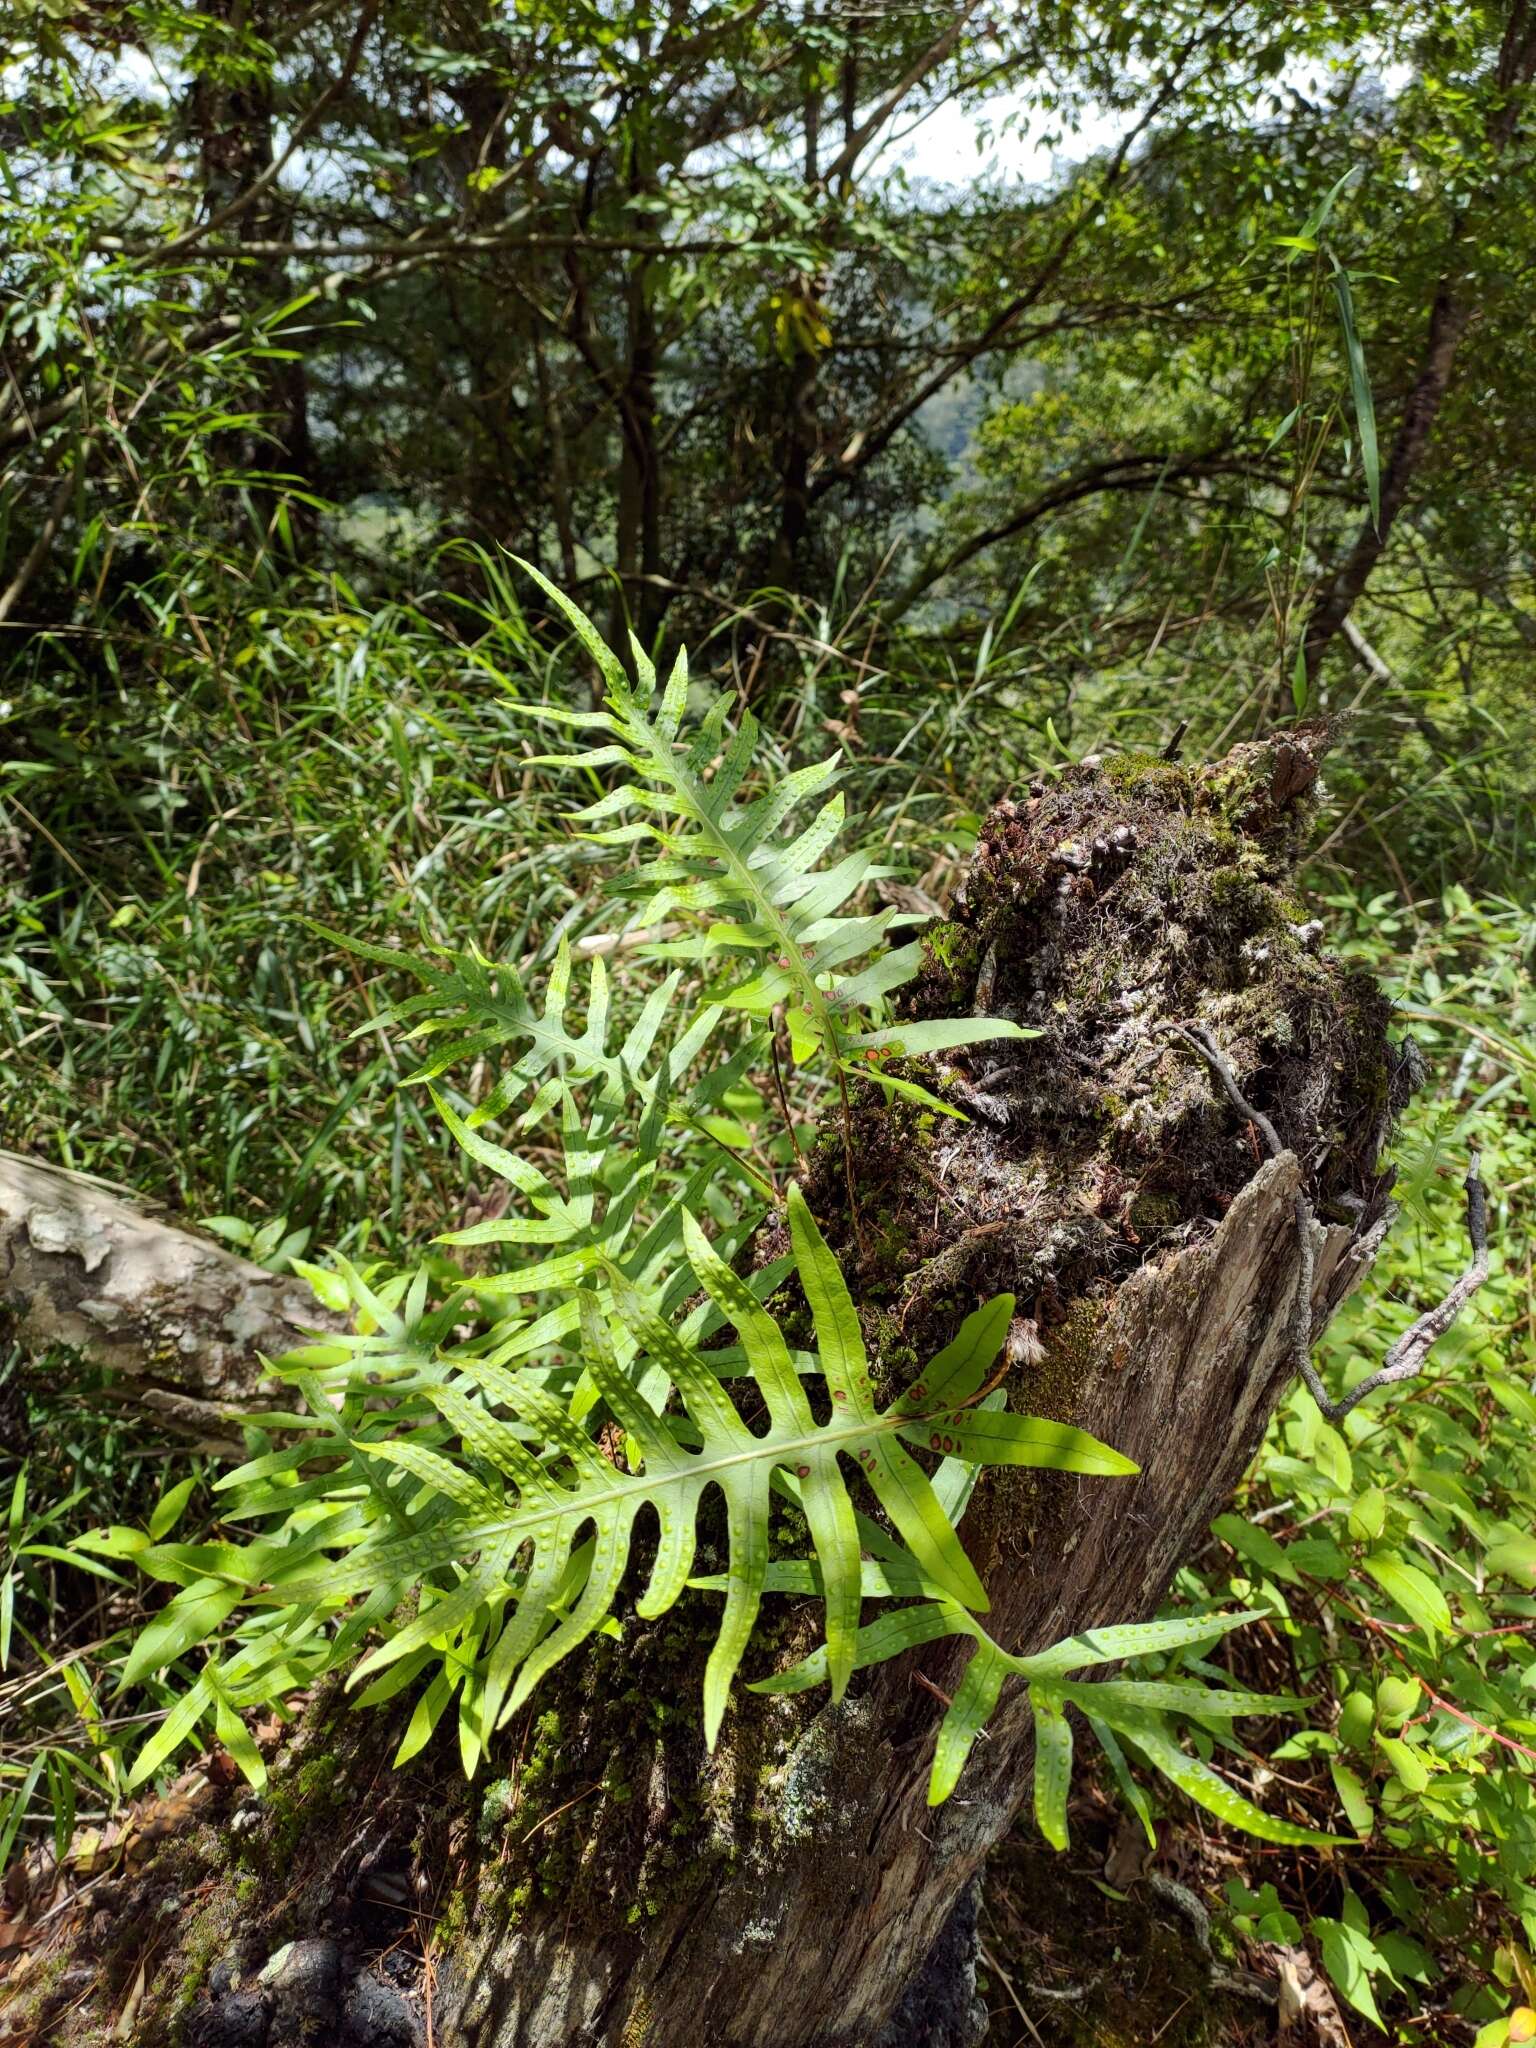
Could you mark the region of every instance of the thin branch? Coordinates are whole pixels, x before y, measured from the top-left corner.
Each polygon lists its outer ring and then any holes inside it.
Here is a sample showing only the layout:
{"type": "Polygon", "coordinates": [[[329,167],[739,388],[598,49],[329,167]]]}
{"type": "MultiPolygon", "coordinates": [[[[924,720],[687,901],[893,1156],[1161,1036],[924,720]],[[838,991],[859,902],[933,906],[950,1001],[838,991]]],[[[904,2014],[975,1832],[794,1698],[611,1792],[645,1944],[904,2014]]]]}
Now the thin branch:
{"type": "Polygon", "coordinates": [[[1446,240],[1443,273],[1434,295],[1417,376],[1406,401],[1380,483],[1378,517],[1364,520],[1353,542],[1319,590],[1303,631],[1303,655],[1307,678],[1314,681],[1329,646],[1364,593],[1414,485],[1458,363],[1458,356],[1476,310],[1465,288],[1461,246],[1476,233],[1475,211],[1497,188],[1497,167],[1515,133],[1536,69],[1536,21],[1526,0],[1510,11],[1493,82],[1499,103],[1484,139],[1492,173],[1452,216],[1446,240]]]}
{"type": "MultiPolygon", "coordinates": [[[[1165,84],[1117,144],[1092,187],[1076,192],[1077,203],[1061,233],[1027,285],[1002,308],[978,337],[925,378],[871,428],[857,431],[839,456],[811,488],[814,500],[847,483],[890,443],[902,426],[953,380],[961,367],[990,353],[1009,338],[1024,314],[1054,285],[1085,229],[1099,214],[1110,193],[1132,168],[1132,151],[1173,98],[1183,78],[1183,65],[1199,45],[1200,37],[1191,38],[1179,52],[1165,84]]],[[[1213,26],[1224,26],[1231,16],[1227,13],[1213,26]]]]}
{"type": "Polygon", "coordinates": [[[1165,489],[1170,482],[1232,474],[1243,476],[1263,475],[1262,460],[1222,454],[1233,443],[1230,434],[1212,446],[1175,463],[1171,455],[1151,453],[1114,458],[1089,464],[1067,475],[1002,520],[972,534],[941,556],[929,558],[897,593],[882,615],[888,626],[904,615],[935,583],[1002,541],[1013,538],[1054,512],[1101,494],[1165,489]]]}
{"type": "MultiPolygon", "coordinates": [[[[1468,1301],[1488,1277],[1487,1196],[1479,1169],[1479,1151],[1473,1146],[1464,1186],[1467,1200],[1467,1227],[1473,1255],[1467,1268],[1435,1306],[1424,1312],[1391,1348],[1383,1365],[1337,1401],[1331,1399],[1312,1362],[1313,1324],[1311,1300],[1315,1268],[1314,1215],[1305,1195],[1298,1186],[1294,1201],[1298,1254],[1298,1275],[1289,1317],[1289,1332],[1294,1364],[1321,1412],[1331,1422],[1341,1421],[1372,1391],[1419,1375],[1435,1343],[1453,1326],[1468,1301]]],[[[1170,1024],[1166,1028],[1190,1047],[1207,1063],[1235,1109],[1258,1129],[1272,1158],[1285,1151],[1273,1122],[1246,1099],[1231,1068],[1208,1033],[1199,1024],[1170,1024]]]]}
{"type": "Polygon", "coordinates": [[[967,25],[979,9],[980,0],[968,0],[945,31],[919,56],[865,120],[852,129],[842,150],[827,167],[822,176],[823,187],[828,190],[851,172],[866,144],[896,110],[907,95],[947,57],[961,38],[967,25]]]}
{"type": "Polygon", "coordinates": [[[1203,1026],[1195,1023],[1185,1024],[1170,1023],[1166,1028],[1193,1048],[1208,1063],[1231,1103],[1238,1113],[1257,1127],[1271,1156],[1277,1157],[1285,1150],[1274,1123],[1246,1099],[1231,1068],[1203,1026]]]}
{"type": "Polygon", "coordinates": [[[285,148],[228,204],[169,243],[151,252],[157,261],[179,256],[246,213],[258,198],[274,184],[327,107],[345,90],[358,66],[365,42],[377,14],[376,0],[364,6],[341,68],[293,127],[285,148]]]}
{"type": "Polygon", "coordinates": [[[719,255],[764,245],[765,237],[717,235],[688,241],[668,241],[657,237],[490,230],[477,233],[448,233],[401,239],[380,237],[309,242],[290,239],[248,240],[183,249],[180,244],[129,244],[117,237],[101,237],[91,245],[94,253],[126,254],[138,261],[175,259],[178,263],[309,258],[326,261],[349,257],[395,259],[424,256],[457,256],[493,252],[586,251],[665,257],[719,255]]]}
{"type": "Polygon", "coordinates": [[[1488,1278],[1487,1199],[1479,1168],[1479,1154],[1474,1147],[1464,1185],[1467,1202],[1467,1228],[1472,1250],[1471,1262],[1438,1304],[1425,1312],[1393,1346],[1384,1365],[1333,1406],[1330,1420],[1347,1414],[1364,1396],[1381,1386],[1415,1377],[1422,1370],[1431,1348],[1454,1324],[1467,1302],[1488,1278]]]}
{"type": "Polygon", "coordinates": [[[68,468],[59,481],[33,545],[19,567],[15,576],[0,596],[0,625],[5,624],[44,561],[61,524],[77,481],[77,470],[68,468]]]}

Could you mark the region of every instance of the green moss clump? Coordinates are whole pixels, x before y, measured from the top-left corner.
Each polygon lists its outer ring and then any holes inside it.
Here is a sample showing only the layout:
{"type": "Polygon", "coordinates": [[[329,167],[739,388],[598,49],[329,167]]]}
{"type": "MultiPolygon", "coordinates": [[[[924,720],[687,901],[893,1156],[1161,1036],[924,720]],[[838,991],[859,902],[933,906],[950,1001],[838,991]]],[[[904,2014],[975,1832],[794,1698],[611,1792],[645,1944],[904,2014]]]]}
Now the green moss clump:
{"type": "Polygon", "coordinates": [[[61,1950],[53,1955],[44,1957],[29,1971],[24,1983],[8,1994],[4,2007],[7,2024],[16,2030],[12,2038],[24,2042],[31,2041],[53,2003],[70,1960],[67,1951],[61,1950]]]}
{"type": "Polygon", "coordinates": [[[1090,1369],[1106,1312],[1106,1305],[1087,1296],[1074,1300],[1061,1322],[1045,1334],[1043,1358],[1029,1376],[1026,1401],[1031,1411],[1055,1420],[1072,1420],[1079,1391],[1090,1369]]]}
{"type": "Polygon", "coordinates": [[[1158,755],[1137,751],[1109,755],[1098,764],[1097,772],[1116,790],[1152,800],[1169,808],[1188,809],[1193,799],[1193,784],[1189,770],[1158,755]]]}
{"type": "Polygon", "coordinates": [[[1216,870],[1206,878],[1205,888],[1210,918],[1219,926],[1241,928],[1248,937],[1271,929],[1279,921],[1271,893],[1254,875],[1239,865],[1216,870]]]}
{"type": "MultiPolygon", "coordinates": [[[[565,1790],[562,1763],[562,1716],[552,1707],[539,1714],[534,1721],[516,1774],[489,1786],[482,1800],[478,1832],[483,1847],[495,1848],[507,1834],[527,1840],[556,1814],[570,1795],[565,1790]]],[[[538,1856],[531,1883],[547,1897],[553,1896],[570,1869],[564,1838],[548,1828],[549,1839],[538,1856]]]]}
{"type": "Polygon", "coordinates": [[[176,1988],[170,2016],[178,2038],[181,2025],[197,2001],[217,1959],[230,1947],[236,1935],[238,1910],[234,1887],[219,1887],[212,1900],[195,1913],[180,1942],[179,1959],[174,1975],[176,1988]]]}
{"type": "Polygon", "coordinates": [[[343,1804],[339,1756],[329,1752],[306,1760],[288,1777],[276,1777],[271,1783],[265,1799],[264,1826],[242,1841],[240,1856],[250,1869],[264,1875],[288,1870],[303,1839],[327,1812],[343,1804]]]}

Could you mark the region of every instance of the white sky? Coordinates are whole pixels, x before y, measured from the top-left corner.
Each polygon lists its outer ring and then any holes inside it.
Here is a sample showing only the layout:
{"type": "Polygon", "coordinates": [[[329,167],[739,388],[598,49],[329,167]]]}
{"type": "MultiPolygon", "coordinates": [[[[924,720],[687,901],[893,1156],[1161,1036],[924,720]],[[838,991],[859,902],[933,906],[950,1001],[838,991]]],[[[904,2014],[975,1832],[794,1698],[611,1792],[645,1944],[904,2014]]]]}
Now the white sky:
{"type": "MultiPolygon", "coordinates": [[[[1083,110],[1077,124],[1050,146],[1041,140],[1042,126],[1037,111],[1035,131],[1031,132],[1029,94],[1022,88],[995,92],[977,107],[944,101],[918,123],[896,124],[881,153],[887,162],[904,166],[909,177],[948,187],[990,180],[1036,184],[1049,180],[1055,172],[1114,145],[1133,116],[1092,107],[1083,110]],[[978,141],[986,129],[992,131],[979,150],[978,141]]],[[[1313,58],[1306,63],[1288,65],[1266,90],[1320,99],[1338,84],[1331,66],[1313,58]]],[[[1408,64],[1381,61],[1373,68],[1389,99],[1403,91],[1412,75],[1408,64]]],[[[1372,50],[1363,46],[1350,53],[1353,61],[1372,57],[1372,50]]]]}
{"type": "MultiPolygon", "coordinates": [[[[896,120],[876,155],[889,168],[902,167],[909,179],[948,188],[988,183],[1041,184],[1066,167],[1113,145],[1131,116],[1090,107],[1083,110],[1077,126],[1047,144],[1037,111],[1033,127],[1027,89],[1001,89],[976,106],[944,101],[917,120],[896,120]]],[[[177,90],[185,82],[175,73],[159,74],[150,59],[129,46],[100,62],[102,86],[155,91],[159,86],[177,90]]],[[[1325,87],[1327,69],[1314,63],[1285,72],[1274,84],[1314,95],[1325,87]]],[[[1406,66],[1384,66],[1381,79],[1389,95],[1400,90],[1408,77],[1406,66]]],[[[320,169],[300,150],[289,170],[303,183],[320,169]]]]}
{"type": "Polygon", "coordinates": [[[1022,91],[1001,91],[978,107],[963,107],[952,101],[942,102],[916,126],[898,127],[882,153],[887,163],[903,165],[909,177],[944,186],[969,185],[981,181],[1038,183],[1048,179],[1057,165],[1086,158],[1119,139],[1125,117],[1094,109],[1086,110],[1077,129],[1069,132],[1056,147],[1047,147],[1022,119],[1010,125],[1007,117],[1026,113],[1029,95],[1022,91]],[[978,147],[984,129],[992,131],[986,143],[978,147]]]}

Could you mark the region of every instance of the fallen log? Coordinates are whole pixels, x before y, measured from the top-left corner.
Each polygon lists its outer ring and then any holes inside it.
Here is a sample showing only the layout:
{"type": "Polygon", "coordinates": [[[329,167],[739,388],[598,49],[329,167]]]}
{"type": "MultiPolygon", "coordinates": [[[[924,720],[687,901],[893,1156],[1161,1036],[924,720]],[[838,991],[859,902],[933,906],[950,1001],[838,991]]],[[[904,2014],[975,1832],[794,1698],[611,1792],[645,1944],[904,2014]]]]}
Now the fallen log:
{"type": "Polygon", "coordinates": [[[239,1450],[238,1411],[254,1404],[263,1383],[262,1361],[292,1349],[303,1330],[339,1326],[300,1279],[270,1273],[203,1237],[149,1215],[98,1180],[39,1161],[0,1151],[0,1303],[22,1345],[34,1355],[61,1346],[114,1375],[127,1396],[175,1430],[214,1450],[239,1450]]]}

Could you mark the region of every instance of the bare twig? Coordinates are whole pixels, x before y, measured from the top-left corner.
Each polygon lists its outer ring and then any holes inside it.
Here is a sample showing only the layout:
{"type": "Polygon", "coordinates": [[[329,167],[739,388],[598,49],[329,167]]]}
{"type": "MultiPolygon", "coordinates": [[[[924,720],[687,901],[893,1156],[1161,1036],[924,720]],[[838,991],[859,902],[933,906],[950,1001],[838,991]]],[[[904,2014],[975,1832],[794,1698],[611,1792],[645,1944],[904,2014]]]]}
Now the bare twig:
{"type": "MultiPolygon", "coordinates": [[[[1473,1255],[1467,1268],[1435,1306],[1424,1312],[1391,1348],[1383,1365],[1334,1402],[1312,1363],[1313,1320],[1311,1302],[1315,1269],[1314,1214],[1305,1193],[1298,1187],[1294,1199],[1299,1271],[1288,1321],[1294,1364],[1321,1412],[1331,1422],[1341,1421],[1369,1394],[1384,1386],[1413,1378],[1421,1372],[1433,1346],[1453,1325],[1468,1301],[1488,1277],[1487,1196],[1479,1169],[1479,1151],[1473,1146],[1464,1186],[1467,1200],[1467,1227],[1473,1255]]],[[[1286,1150],[1272,1121],[1246,1099],[1229,1064],[1201,1024],[1170,1024],[1166,1028],[1200,1055],[1221,1085],[1231,1105],[1261,1133],[1271,1158],[1286,1150]]]]}
{"type": "Polygon", "coordinates": [[[44,561],[61,524],[77,482],[77,471],[67,468],[59,481],[31,548],[11,582],[0,596],[0,623],[6,622],[44,561]]]}
{"type": "Polygon", "coordinates": [[[1023,2004],[1011,1977],[985,1943],[978,1939],[978,1953],[986,1968],[995,1976],[1006,1992],[1018,2015],[1032,2038],[1040,2047],[1044,2048],[1043,2038],[1038,2031],[1028,2011],[1023,2004]]]}
{"type": "Polygon", "coordinates": [[[1489,1269],[1486,1191],[1479,1172],[1479,1154],[1474,1147],[1464,1185],[1467,1201],[1467,1226],[1473,1254],[1469,1265],[1437,1305],[1426,1311],[1395,1343],[1382,1367],[1358,1385],[1328,1412],[1333,1420],[1347,1413],[1367,1394],[1382,1386],[1415,1377],[1422,1369],[1432,1347],[1454,1324],[1466,1303],[1487,1278],[1489,1269]]]}
{"type": "Polygon", "coordinates": [[[1277,1157],[1285,1148],[1272,1121],[1245,1098],[1232,1070],[1204,1027],[1196,1023],[1186,1024],[1170,1024],[1165,1028],[1195,1049],[1211,1068],[1237,1112],[1258,1128],[1272,1157],[1277,1157]]]}

